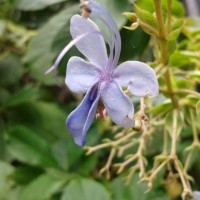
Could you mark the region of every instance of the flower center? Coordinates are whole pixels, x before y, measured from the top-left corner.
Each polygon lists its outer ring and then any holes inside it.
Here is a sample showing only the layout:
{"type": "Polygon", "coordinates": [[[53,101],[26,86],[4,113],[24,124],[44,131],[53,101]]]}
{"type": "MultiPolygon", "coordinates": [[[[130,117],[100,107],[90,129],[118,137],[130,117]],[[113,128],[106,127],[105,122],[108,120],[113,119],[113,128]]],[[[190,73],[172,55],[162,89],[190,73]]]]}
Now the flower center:
{"type": "Polygon", "coordinates": [[[107,82],[111,82],[113,79],[113,73],[112,72],[104,71],[100,76],[100,82],[105,82],[103,81],[107,82]]]}

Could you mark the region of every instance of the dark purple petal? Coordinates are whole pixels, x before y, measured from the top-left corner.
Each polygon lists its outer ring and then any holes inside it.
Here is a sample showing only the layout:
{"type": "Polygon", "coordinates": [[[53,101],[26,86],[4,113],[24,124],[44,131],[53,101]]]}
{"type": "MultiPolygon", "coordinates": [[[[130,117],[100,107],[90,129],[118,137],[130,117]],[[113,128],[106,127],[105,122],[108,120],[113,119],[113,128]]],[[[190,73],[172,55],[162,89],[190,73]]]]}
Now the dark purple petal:
{"type": "Polygon", "coordinates": [[[87,92],[84,98],[80,104],[75,110],[71,112],[66,121],[66,124],[67,128],[74,139],[74,141],[77,145],[82,146],[85,144],[85,137],[86,133],[90,126],[96,113],[97,103],[98,105],[99,95],[98,90],[96,85],[95,85],[87,92]]]}

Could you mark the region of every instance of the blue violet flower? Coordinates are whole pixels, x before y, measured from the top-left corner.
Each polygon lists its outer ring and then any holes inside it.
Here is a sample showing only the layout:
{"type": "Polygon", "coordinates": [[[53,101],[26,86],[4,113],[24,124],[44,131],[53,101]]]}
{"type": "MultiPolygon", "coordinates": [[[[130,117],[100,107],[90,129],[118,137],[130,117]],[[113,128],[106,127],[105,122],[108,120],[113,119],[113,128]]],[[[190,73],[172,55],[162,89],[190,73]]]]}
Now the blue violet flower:
{"type": "Polygon", "coordinates": [[[151,98],[158,96],[158,84],[154,70],[145,63],[137,61],[126,61],[117,66],[121,49],[121,38],[117,26],[114,21],[106,11],[97,4],[90,1],[83,1],[81,8],[85,13],[83,16],[77,15],[72,16],[70,23],[70,32],[73,39],[62,51],[59,55],[54,64],[46,73],[56,70],[59,63],[63,57],[74,44],[80,52],[86,57],[86,60],[75,56],[70,58],[68,62],[65,82],[70,90],[75,93],[86,93],[86,94],[79,106],[75,110],[71,112],[66,121],[66,125],[76,144],[80,146],[83,146],[85,142],[85,136],[98,110],[99,115],[103,117],[103,111],[104,107],[111,120],[118,125],[125,128],[129,128],[134,126],[133,116],[134,112],[134,107],[129,97],[122,91],[121,87],[125,87],[133,95],[139,97],[143,97],[147,95],[151,98]],[[109,36],[100,31],[98,27],[88,16],[98,20],[106,27],[109,32],[109,36]],[[107,54],[106,42],[108,46],[108,52],[107,54]]]}

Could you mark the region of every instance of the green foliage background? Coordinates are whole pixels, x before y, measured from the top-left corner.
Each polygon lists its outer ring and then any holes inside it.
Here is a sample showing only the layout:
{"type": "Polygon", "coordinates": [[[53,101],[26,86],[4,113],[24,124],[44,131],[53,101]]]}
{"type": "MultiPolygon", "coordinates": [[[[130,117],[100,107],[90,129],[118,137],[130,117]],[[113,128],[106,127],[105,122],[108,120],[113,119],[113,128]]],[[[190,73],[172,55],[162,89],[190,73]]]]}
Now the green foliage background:
{"type": "MultiPolygon", "coordinates": [[[[65,127],[65,120],[67,116],[76,106],[81,98],[70,93],[64,84],[59,88],[52,75],[44,76],[44,72],[49,68],[60,51],[71,39],[69,32],[69,20],[72,15],[79,12],[79,1],[73,0],[2,0],[0,4],[0,200],[131,200],[165,200],[170,199],[166,192],[160,179],[156,180],[153,190],[149,194],[144,194],[145,184],[138,183],[137,174],[127,187],[124,183],[123,178],[114,176],[108,181],[98,175],[98,170],[106,163],[108,152],[98,152],[88,157],[84,155],[84,151],[75,145],[65,127]]],[[[107,9],[121,30],[122,46],[121,61],[129,59],[152,60],[152,52],[147,54],[149,36],[139,28],[133,32],[121,28],[127,23],[126,19],[121,13],[125,11],[131,11],[132,7],[127,0],[97,0],[101,5],[107,9]]],[[[110,134],[107,125],[97,120],[90,128],[87,139],[87,145],[93,145],[99,143],[104,136],[110,134]]],[[[67,60],[73,54],[79,54],[75,48],[68,53],[59,66],[59,81],[63,84],[67,60]]],[[[156,148],[149,152],[149,157],[153,156],[158,149],[156,148]]],[[[143,6],[152,9],[148,5],[150,1],[146,1],[143,6]]],[[[154,143],[159,144],[161,137],[157,137],[154,143]]],[[[185,11],[178,9],[181,16],[185,11]]],[[[183,64],[189,60],[179,60],[183,64]]],[[[195,168],[200,169],[199,161],[195,168]]],[[[178,62],[175,58],[170,62],[178,62]]],[[[190,138],[186,142],[191,143],[190,138]]],[[[182,151],[183,147],[178,150],[182,151]]]]}

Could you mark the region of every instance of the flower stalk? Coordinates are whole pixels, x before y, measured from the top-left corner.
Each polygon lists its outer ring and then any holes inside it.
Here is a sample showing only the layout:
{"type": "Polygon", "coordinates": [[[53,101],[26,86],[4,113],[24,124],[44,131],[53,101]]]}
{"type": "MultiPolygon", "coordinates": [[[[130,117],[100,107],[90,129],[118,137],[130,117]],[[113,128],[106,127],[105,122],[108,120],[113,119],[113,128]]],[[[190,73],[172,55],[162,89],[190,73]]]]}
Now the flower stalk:
{"type": "Polygon", "coordinates": [[[167,31],[165,28],[163,17],[162,15],[161,2],[160,0],[154,0],[154,4],[157,22],[158,27],[158,31],[159,35],[158,37],[160,48],[160,62],[166,70],[164,74],[164,77],[166,82],[168,93],[171,99],[173,107],[176,108],[178,107],[178,102],[175,95],[170,77],[170,72],[168,64],[169,56],[168,42],[167,41],[165,37],[166,35],[166,33],[168,33],[170,29],[171,13],[171,0],[168,0],[167,5],[168,5],[167,8],[168,12],[167,13],[167,31]]]}

